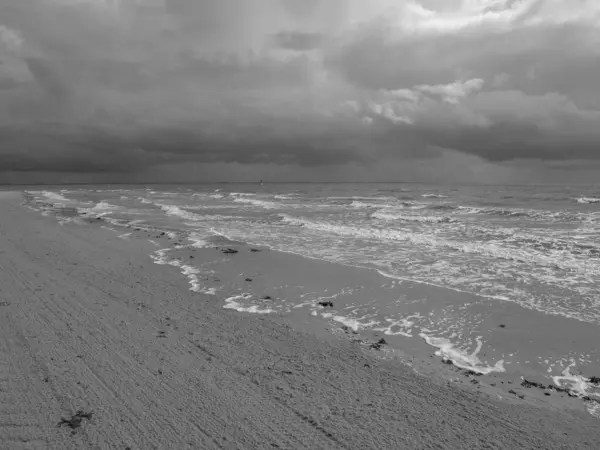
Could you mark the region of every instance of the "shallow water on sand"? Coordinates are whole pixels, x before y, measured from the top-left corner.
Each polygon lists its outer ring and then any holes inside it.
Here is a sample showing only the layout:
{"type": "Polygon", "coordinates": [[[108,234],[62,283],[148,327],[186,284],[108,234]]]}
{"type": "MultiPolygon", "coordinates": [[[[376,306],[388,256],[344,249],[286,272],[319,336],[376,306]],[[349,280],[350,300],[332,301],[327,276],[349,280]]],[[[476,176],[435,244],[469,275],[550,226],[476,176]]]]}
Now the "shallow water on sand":
{"type": "MultiPolygon", "coordinates": [[[[273,313],[296,307],[308,307],[310,312],[358,330],[374,330],[399,339],[423,341],[436,349],[439,355],[452,359],[456,365],[484,373],[516,371],[525,374],[537,374],[592,396],[597,392],[588,377],[600,374],[600,351],[596,348],[600,332],[600,186],[558,186],[441,186],[414,184],[296,184],[238,185],[226,184],[190,186],[92,186],[60,188],[31,188],[28,193],[40,209],[72,208],[82,216],[100,216],[116,225],[133,224],[183,234],[202,246],[205,240],[217,236],[318,259],[377,270],[388,280],[378,288],[362,285],[359,280],[334,292],[324,289],[308,301],[306,292],[297,291],[286,303],[261,309],[252,298],[238,294],[229,296],[224,306],[252,313],[273,313]],[[334,309],[324,310],[313,306],[324,299],[339,300],[334,309]]],[[[197,276],[194,289],[219,294],[219,286],[202,286],[199,269],[191,264],[182,270],[189,277],[197,276]]],[[[78,220],[67,213],[62,221],[78,220]]]]}

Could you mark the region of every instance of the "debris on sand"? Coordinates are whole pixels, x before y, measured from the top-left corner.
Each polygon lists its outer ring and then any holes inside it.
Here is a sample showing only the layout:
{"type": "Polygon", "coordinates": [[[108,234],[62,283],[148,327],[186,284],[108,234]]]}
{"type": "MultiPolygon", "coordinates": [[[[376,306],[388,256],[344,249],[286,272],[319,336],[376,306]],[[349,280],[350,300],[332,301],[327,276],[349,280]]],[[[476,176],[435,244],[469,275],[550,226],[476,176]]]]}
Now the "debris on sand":
{"type": "Polygon", "coordinates": [[[472,370],[466,370],[465,372],[465,376],[481,376],[482,374],[478,372],[476,372],[472,370]]]}
{"type": "Polygon", "coordinates": [[[263,296],[260,298],[263,300],[272,300],[272,297],[267,295],[263,296]]]}
{"type": "Polygon", "coordinates": [[[600,377],[598,376],[593,376],[589,378],[589,382],[592,384],[596,385],[600,385],[600,377]]]}
{"type": "Polygon", "coordinates": [[[505,324],[501,324],[497,326],[501,328],[506,328],[506,325],[505,324]]]}
{"type": "Polygon", "coordinates": [[[245,281],[248,282],[252,282],[253,281],[252,278],[245,278],[245,281]]]}
{"type": "Polygon", "coordinates": [[[165,331],[158,331],[157,336],[155,337],[162,338],[166,338],[167,336],[165,331]]]}
{"type": "Polygon", "coordinates": [[[73,430],[73,433],[76,429],[81,427],[83,419],[87,419],[90,422],[92,418],[93,412],[87,412],[87,413],[82,410],[78,410],[74,415],[72,415],[70,419],[61,418],[57,425],[59,427],[63,426],[67,426],[73,430]]]}
{"type": "Polygon", "coordinates": [[[225,248],[220,250],[222,251],[221,252],[225,254],[233,254],[238,253],[238,250],[231,248],[225,248]]]}
{"type": "Polygon", "coordinates": [[[333,302],[329,301],[322,301],[317,303],[323,307],[328,307],[332,308],[334,307],[333,302]]]}
{"type": "Polygon", "coordinates": [[[381,338],[380,340],[375,343],[370,344],[370,348],[377,350],[381,350],[381,347],[388,343],[384,340],[386,339],[381,338]]]}
{"type": "Polygon", "coordinates": [[[345,325],[344,324],[341,328],[341,330],[342,330],[347,334],[351,333],[355,335],[359,333],[355,330],[345,325]]]}
{"type": "Polygon", "coordinates": [[[527,388],[531,388],[533,387],[541,389],[547,389],[547,386],[541,383],[536,382],[525,379],[524,378],[520,386],[527,388]]]}

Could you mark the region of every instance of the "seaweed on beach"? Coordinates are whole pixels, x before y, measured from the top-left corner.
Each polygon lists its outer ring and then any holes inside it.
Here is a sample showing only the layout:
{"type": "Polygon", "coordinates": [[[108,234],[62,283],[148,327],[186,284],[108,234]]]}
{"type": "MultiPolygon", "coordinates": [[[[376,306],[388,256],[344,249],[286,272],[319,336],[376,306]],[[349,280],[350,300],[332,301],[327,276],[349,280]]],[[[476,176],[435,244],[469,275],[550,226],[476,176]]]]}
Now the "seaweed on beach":
{"type": "Polygon", "coordinates": [[[83,419],[86,419],[90,422],[92,418],[93,412],[87,412],[87,413],[82,410],[78,410],[77,412],[68,419],[63,418],[58,422],[57,426],[59,427],[63,426],[67,426],[74,431],[78,428],[80,428],[82,424],[83,419]]]}
{"type": "Polygon", "coordinates": [[[381,347],[388,343],[384,340],[386,339],[381,338],[380,340],[370,345],[370,348],[377,350],[381,350],[381,347]]]}
{"type": "Polygon", "coordinates": [[[536,387],[534,388],[545,389],[549,388],[545,385],[537,382],[524,379],[521,384],[522,387],[529,388],[536,387]]]}
{"type": "Polygon", "coordinates": [[[598,376],[593,376],[589,378],[589,382],[594,385],[600,385],[600,377],[598,376]]]}

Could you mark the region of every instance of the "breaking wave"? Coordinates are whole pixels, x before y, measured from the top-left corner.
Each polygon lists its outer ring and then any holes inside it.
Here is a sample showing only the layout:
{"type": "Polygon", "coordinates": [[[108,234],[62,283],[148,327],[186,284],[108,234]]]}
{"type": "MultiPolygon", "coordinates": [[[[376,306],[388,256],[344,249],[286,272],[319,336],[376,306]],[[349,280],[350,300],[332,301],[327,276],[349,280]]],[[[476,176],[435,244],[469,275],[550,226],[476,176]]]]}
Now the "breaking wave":
{"type": "Polygon", "coordinates": [[[600,198],[588,197],[582,197],[577,199],[577,203],[584,204],[591,204],[600,203],[600,198]]]}
{"type": "Polygon", "coordinates": [[[372,214],[371,217],[377,219],[387,221],[403,221],[408,222],[431,223],[454,223],[458,221],[449,217],[441,216],[432,216],[410,215],[405,215],[401,214],[382,211],[379,211],[372,214]]]}

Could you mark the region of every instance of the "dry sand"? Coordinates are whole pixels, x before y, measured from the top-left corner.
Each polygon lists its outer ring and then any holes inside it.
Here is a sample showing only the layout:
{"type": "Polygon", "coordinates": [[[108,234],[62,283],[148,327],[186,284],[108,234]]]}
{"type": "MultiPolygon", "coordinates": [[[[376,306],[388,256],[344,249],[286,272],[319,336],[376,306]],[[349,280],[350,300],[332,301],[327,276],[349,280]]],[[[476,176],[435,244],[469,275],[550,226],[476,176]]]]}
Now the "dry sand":
{"type": "Polygon", "coordinates": [[[346,339],[294,329],[282,317],[250,316],[223,308],[223,299],[191,292],[187,282],[175,267],[156,266],[148,255],[157,248],[144,239],[120,240],[114,232],[97,226],[60,225],[53,219],[22,208],[19,193],[4,193],[0,195],[0,449],[203,449],[336,448],[359,449],[567,449],[598,448],[600,441],[599,421],[586,414],[505,403],[416,373],[399,363],[382,361],[346,339]]]}

